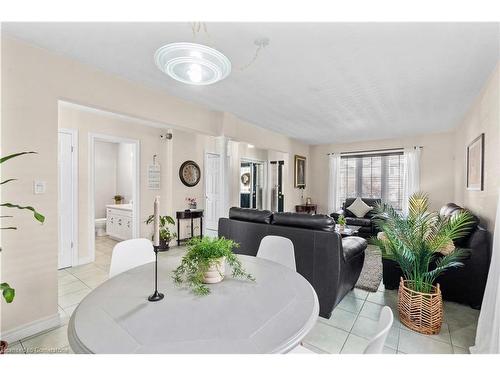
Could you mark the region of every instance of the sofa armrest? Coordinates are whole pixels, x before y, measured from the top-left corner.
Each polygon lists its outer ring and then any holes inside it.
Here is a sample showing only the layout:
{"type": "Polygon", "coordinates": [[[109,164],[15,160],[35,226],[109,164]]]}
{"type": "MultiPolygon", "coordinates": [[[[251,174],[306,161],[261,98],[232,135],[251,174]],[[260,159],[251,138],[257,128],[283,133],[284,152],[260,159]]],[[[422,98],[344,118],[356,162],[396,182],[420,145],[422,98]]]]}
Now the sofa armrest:
{"type": "Polygon", "coordinates": [[[366,250],[368,244],[366,239],[360,237],[354,236],[349,236],[342,239],[342,244],[344,260],[347,262],[351,259],[357,256],[362,253],[366,250]]]}
{"type": "Polygon", "coordinates": [[[345,216],[345,212],[342,208],[341,210],[339,210],[335,212],[330,215],[336,222],[341,214],[342,215],[345,216]]]}

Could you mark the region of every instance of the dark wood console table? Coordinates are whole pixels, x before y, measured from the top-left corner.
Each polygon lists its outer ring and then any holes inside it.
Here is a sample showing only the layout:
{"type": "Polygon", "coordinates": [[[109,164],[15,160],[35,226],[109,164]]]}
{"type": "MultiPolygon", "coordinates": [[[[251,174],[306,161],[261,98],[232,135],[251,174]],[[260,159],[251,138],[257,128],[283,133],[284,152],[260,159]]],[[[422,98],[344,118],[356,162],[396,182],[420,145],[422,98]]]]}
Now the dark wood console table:
{"type": "Polygon", "coordinates": [[[316,214],[317,212],[317,205],[315,204],[303,204],[301,205],[296,205],[295,208],[297,213],[301,213],[316,214]]]}
{"type": "Polygon", "coordinates": [[[194,237],[194,219],[200,219],[200,237],[204,236],[203,235],[203,209],[196,209],[192,210],[178,211],[176,212],[177,226],[177,242],[178,246],[184,241],[188,240],[194,237]],[[180,220],[186,220],[186,219],[191,221],[191,237],[180,238],[180,220]]]}

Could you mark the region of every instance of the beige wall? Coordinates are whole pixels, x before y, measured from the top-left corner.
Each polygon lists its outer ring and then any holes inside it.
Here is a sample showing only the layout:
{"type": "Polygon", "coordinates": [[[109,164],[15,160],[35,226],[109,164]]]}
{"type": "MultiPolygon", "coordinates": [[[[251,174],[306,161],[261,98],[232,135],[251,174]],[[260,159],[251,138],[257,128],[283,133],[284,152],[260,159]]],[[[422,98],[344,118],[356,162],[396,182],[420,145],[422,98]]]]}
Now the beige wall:
{"type": "Polygon", "coordinates": [[[431,209],[438,209],[444,204],[454,200],[454,132],[446,132],[399,139],[394,139],[358,142],[353,143],[311,146],[310,157],[311,172],[313,181],[312,197],[318,204],[319,213],[327,213],[328,197],[328,153],[335,152],[342,152],[418,146],[423,146],[421,157],[421,173],[420,180],[421,190],[429,194],[431,209]]]}
{"type": "Polygon", "coordinates": [[[455,133],[455,199],[458,203],[469,209],[480,217],[482,222],[488,229],[493,230],[500,183],[500,140],[499,73],[500,68],[497,66],[477,99],[468,111],[455,133]],[[484,191],[467,191],[466,186],[466,148],[469,143],[481,134],[485,133],[484,166],[484,191]]]}
{"type": "MultiPolygon", "coordinates": [[[[57,246],[58,238],[57,215],[58,211],[57,166],[58,101],[62,100],[172,126],[172,128],[215,136],[224,134],[254,144],[258,147],[288,152],[292,159],[294,152],[308,156],[308,146],[292,140],[282,135],[258,128],[227,114],[216,112],[171,96],[161,91],[111,75],[64,57],[6,36],[2,34],[1,88],[2,124],[1,151],[3,155],[19,151],[30,150],[38,151],[38,155],[31,155],[8,163],[2,167],[2,175],[20,179],[16,184],[2,189],[2,201],[14,201],[23,204],[31,204],[46,215],[45,225],[38,225],[27,212],[16,212],[15,222],[19,230],[2,233],[2,250],[1,279],[8,281],[16,287],[16,301],[7,307],[2,300],[1,332],[8,332],[30,323],[51,318],[57,314],[57,246]],[[46,194],[33,195],[32,182],[35,178],[47,182],[46,194]]],[[[181,158],[187,156],[179,154],[179,160],[166,167],[167,178],[165,182],[167,191],[175,191],[177,182],[176,175],[181,158]]],[[[186,194],[173,193],[162,199],[162,207],[180,207],[186,194]]],[[[151,156],[152,149],[141,147],[146,162],[151,156]]],[[[166,150],[166,158],[175,159],[173,147],[166,150]]],[[[291,189],[291,197],[296,200],[297,192],[291,189]]],[[[145,208],[148,195],[145,195],[141,207],[145,208]]],[[[200,191],[193,190],[191,195],[200,195],[200,191]]],[[[200,144],[197,138],[196,147],[200,144]]]]}

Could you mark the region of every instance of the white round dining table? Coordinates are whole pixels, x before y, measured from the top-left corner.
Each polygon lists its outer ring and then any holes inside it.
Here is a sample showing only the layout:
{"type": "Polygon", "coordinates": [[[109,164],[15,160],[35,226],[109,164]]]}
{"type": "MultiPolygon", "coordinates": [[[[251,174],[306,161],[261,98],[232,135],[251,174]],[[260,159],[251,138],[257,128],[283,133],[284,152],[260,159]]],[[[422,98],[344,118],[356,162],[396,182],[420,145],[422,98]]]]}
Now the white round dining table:
{"type": "Polygon", "coordinates": [[[222,282],[209,285],[211,293],[205,296],[196,296],[187,287],[175,285],[172,278],[172,271],[180,264],[181,256],[170,256],[158,257],[158,290],[166,295],[162,301],[149,302],[147,298],[153,292],[154,280],[154,263],[149,263],[124,272],[106,281],[86,296],[72,314],[68,327],[68,335],[70,346],[75,353],[201,353],[285,353],[297,346],[315,324],[319,313],[319,305],[316,293],[306,279],[296,272],[277,263],[256,257],[238,255],[245,269],[255,277],[256,281],[235,279],[230,276],[231,269],[226,266],[226,276],[222,282]]]}

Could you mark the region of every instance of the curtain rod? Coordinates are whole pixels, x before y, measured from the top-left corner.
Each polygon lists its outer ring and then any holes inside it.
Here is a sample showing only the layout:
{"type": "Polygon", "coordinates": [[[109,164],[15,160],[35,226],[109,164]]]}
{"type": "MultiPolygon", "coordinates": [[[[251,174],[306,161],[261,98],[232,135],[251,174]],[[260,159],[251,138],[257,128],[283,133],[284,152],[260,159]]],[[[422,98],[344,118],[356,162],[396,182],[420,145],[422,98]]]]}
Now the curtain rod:
{"type": "MultiPolygon", "coordinates": [[[[370,150],[351,151],[347,152],[340,152],[341,155],[363,154],[380,153],[391,152],[402,151],[405,149],[401,147],[399,148],[384,149],[370,150]]],[[[423,146],[414,146],[414,148],[424,149],[423,148],[423,146]]],[[[335,154],[332,152],[328,153],[326,154],[328,155],[335,154]]]]}

